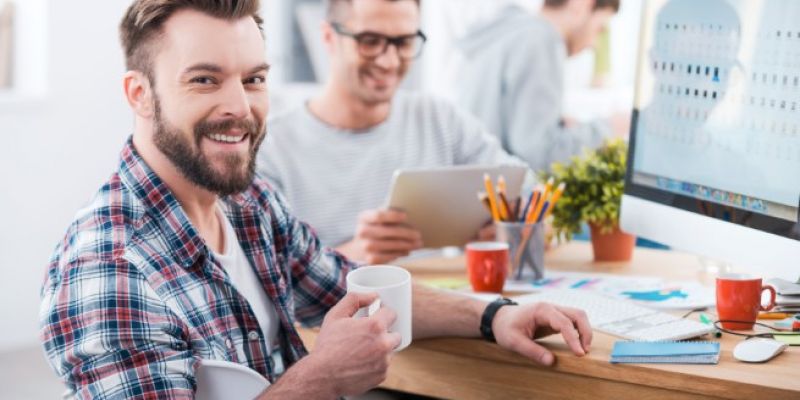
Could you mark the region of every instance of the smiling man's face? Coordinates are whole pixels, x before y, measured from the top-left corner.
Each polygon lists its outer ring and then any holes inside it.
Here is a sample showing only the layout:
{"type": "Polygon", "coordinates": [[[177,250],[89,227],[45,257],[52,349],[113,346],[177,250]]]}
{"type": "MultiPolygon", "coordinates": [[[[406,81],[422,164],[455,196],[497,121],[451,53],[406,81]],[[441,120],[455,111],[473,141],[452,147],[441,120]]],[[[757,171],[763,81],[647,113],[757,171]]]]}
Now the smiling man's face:
{"type": "MultiPolygon", "coordinates": [[[[384,53],[373,58],[364,57],[359,53],[356,41],[350,37],[335,35],[331,58],[334,76],[351,94],[368,104],[389,103],[413,62],[407,59],[400,58],[395,47],[391,44],[384,53]]],[[[416,34],[420,28],[420,12],[418,3],[411,0],[394,1],[382,0],[352,0],[342,21],[336,21],[348,31],[353,33],[372,32],[392,37],[416,34]]]]}
{"type": "Polygon", "coordinates": [[[155,145],[190,182],[223,196],[244,191],[253,180],[256,152],[265,135],[265,119],[269,108],[266,81],[268,66],[265,59],[264,41],[255,21],[250,17],[234,20],[219,19],[194,10],[184,10],[176,13],[166,21],[154,61],[150,79],[154,87],[153,98],[154,113],[153,117],[155,145]]]}

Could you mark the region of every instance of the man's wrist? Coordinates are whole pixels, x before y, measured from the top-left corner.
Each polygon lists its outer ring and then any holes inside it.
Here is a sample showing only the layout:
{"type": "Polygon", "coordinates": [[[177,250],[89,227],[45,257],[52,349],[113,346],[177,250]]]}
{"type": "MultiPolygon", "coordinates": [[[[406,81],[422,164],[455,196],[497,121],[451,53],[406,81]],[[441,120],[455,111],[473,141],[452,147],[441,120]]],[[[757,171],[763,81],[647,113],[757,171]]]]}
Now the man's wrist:
{"type": "Polygon", "coordinates": [[[507,298],[500,298],[488,304],[485,309],[481,317],[480,331],[483,338],[488,341],[495,342],[496,340],[494,332],[494,321],[497,315],[504,306],[513,305],[517,305],[517,303],[507,298]]]}
{"type": "Polygon", "coordinates": [[[270,386],[260,399],[283,398],[315,398],[336,398],[340,396],[333,382],[325,371],[324,366],[320,364],[318,358],[312,354],[303,358],[285,372],[281,378],[276,381],[274,385],[270,386]]]}

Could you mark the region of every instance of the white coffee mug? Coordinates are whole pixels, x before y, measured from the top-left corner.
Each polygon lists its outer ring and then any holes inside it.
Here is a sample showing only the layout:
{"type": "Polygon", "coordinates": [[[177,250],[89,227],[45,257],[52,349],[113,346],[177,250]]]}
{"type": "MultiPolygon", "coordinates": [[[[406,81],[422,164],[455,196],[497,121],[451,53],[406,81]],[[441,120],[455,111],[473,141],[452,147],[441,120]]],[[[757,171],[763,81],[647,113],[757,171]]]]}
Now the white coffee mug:
{"type": "MultiPolygon", "coordinates": [[[[387,265],[363,266],[351,272],[346,277],[348,292],[359,293],[378,293],[380,305],[393,310],[398,317],[388,330],[401,335],[401,343],[394,351],[399,351],[410,345],[412,338],[412,301],[411,274],[406,270],[399,267],[387,265]]],[[[371,315],[379,309],[378,302],[372,305],[361,309],[355,317],[371,315]]]]}

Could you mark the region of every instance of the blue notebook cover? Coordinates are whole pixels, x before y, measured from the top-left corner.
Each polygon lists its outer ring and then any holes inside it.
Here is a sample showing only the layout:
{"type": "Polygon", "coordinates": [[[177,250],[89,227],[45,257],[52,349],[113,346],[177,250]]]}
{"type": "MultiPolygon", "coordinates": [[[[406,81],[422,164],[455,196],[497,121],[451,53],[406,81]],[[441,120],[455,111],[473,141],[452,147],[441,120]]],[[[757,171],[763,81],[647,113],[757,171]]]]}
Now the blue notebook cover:
{"type": "Polygon", "coordinates": [[[715,342],[644,342],[618,341],[614,345],[611,356],[611,363],[671,363],[694,364],[716,364],[719,360],[720,344],[715,342]]]}

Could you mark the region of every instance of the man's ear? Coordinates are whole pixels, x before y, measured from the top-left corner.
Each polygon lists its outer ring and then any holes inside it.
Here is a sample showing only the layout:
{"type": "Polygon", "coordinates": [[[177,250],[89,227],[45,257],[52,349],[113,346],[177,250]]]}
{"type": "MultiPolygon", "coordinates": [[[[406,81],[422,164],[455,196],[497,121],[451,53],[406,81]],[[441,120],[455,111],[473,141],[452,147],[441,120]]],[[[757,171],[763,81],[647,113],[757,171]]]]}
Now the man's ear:
{"type": "Polygon", "coordinates": [[[132,110],[140,117],[149,119],[153,117],[154,111],[154,101],[153,88],[150,81],[145,74],[139,71],[133,70],[125,73],[123,80],[124,92],[127,100],[132,110]]]}
{"type": "Polygon", "coordinates": [[[335,50],[335,38],[336,34],[330,22],[324,20],[321,24],[321,38],[323,43],[329,54],[332,54],[335,50]]]}

